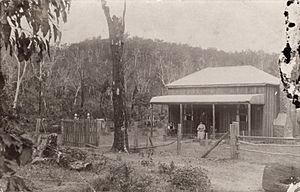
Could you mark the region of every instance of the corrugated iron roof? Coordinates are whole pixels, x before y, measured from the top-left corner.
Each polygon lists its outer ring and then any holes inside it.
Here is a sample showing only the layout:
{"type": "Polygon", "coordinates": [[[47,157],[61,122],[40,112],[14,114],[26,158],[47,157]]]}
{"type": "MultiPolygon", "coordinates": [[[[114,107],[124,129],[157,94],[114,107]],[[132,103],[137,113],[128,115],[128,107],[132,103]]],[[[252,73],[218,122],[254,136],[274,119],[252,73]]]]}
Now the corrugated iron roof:
{"type": "Polygon", "coordinates": [[[191,74],[186,76],[167,85],[168,88],[177,87],[188,87],[207,86],[222,85],[220,86],[231,85],[253,85],[264,84],[279,85],[280,79],[263,71],[252,66],[245,65],[247,66],[238,66],[216,67],[209,67],[191,74]]]}
{"type": "Polygon", "coordinates": [[[264,104],[264,95],[262,94],[239,94],[235,95],[169,95],[153,97],[150,102],[150,103],[155,104],[169,104],[188,103],[222,103],[226,104],[231,103],[243,103],[260,104],[264,104]]]}

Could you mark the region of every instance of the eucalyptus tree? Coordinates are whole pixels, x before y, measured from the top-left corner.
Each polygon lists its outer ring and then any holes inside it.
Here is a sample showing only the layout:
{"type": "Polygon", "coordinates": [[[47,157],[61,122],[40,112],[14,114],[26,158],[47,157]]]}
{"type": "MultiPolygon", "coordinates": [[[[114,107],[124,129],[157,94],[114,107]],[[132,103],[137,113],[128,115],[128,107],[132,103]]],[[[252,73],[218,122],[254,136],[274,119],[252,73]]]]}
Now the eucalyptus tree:
{"type": "MultiPolygon", "coordinates": [[[[15,56],[18,62],[24,62],[23,72],[25,72],[27,63],[33,53],[38,53],[40,60],[43,58],[44,52],[49,51],[51,38],[55,42],[60,41],[61,33],[59,30],[59,23],[61,19],[65,22],[67,21],[67,11],[70,6],[70,0],[0,0],[0,48],[5,47],[11,56],[15,56]]],[[[5,85],[5,80],[3,72],[0,64],[0,86],[1,94],[3,94],[3,89],[5,85]]],[[[3,109],[0,107],[0,113],[3,114],[3,109]]],[[[2,102],[0,99],[0,106],[1,106],[2,102]]],[[[23,76],[20,74],[19,79],[23,76]]]]}
{"type": "Polygon", "coordinates": [[[128,151],[129,147],[128,143],[127,122],[127,113],[125,101],[124,71],[123,53],[124,49],[124,42],[125,22],[126,4],[126,0],[124,3],[123,17],[117,17],[115,14],[111,17],[109,8],[105,0],[101,0],[103,10],[107,21],[109,33],[109,37],[111,53],[111,58],[113,67],[112,72],[113,70],[112,76],[113,80],[112,81],[112,94],[114,114],[114,140],[112,148],[113,151],[128,151]]]}

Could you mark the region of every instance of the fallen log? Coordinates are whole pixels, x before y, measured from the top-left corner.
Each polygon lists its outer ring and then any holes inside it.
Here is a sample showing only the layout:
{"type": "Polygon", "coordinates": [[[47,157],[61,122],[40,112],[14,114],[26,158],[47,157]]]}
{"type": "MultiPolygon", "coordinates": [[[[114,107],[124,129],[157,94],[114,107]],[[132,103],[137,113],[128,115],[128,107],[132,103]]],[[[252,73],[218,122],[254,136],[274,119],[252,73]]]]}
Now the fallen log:
{"type": "Polygon", "coordinates": [[[286,192],[289,187],[289,185],[293,182],[292,178],[300,178],[300,164],[299,166],[291,165],[284,165],[277,163],[273,163],[265,166],[263,174],[262,185],[263,189],[267,192],[286,192]]]}

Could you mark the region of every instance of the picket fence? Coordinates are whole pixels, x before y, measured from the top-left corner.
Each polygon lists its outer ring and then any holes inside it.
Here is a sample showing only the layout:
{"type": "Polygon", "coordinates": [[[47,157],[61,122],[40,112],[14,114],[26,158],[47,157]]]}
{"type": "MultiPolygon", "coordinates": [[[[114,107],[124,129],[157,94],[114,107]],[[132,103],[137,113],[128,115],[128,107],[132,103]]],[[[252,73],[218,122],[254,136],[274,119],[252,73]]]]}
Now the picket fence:
{"type": "Polygon", "coordinates": [[[61,121],[62,135],[62,144],[65,145],[81,147],[88,145],[98,146],[99,144],[101,131],[103,130],[103,122],[98,120],[85,119],[75,120],[64,119],[61,121]]]}

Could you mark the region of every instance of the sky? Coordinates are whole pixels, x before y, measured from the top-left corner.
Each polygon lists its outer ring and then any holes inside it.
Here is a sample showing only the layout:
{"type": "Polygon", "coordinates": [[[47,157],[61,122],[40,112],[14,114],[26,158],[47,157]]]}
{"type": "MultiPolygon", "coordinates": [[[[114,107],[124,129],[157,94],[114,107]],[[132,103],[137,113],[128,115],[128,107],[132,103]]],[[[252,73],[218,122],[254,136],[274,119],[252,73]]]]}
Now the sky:
{"type": "MultiPolygon", "coordinates": [[[[261,50],[271,53],[279,53],[284,46],[285,39],[284,26],[284,18],[283,14],[285,7],[286,0],[127,0],[126,23],[126,32],[131,36],[137,36],[145,38],[158,39],[168,42],[184,43],[193,46],[205,48],[215,48],[230,52],[246,50],[261,50]]],[[[100,0],[72,0],[71,8],[67,24],[61,25],[63,34],[62,39],[62,43],[74,43],[100,36],[103,38],[108,38],[108,29],[104,14],[102,9],[100,0]]],[[[107,0],[112,15],[122,16],[123,8],[123,0],[107,0]]]]}

